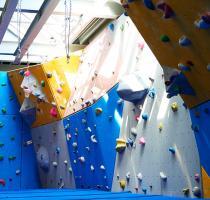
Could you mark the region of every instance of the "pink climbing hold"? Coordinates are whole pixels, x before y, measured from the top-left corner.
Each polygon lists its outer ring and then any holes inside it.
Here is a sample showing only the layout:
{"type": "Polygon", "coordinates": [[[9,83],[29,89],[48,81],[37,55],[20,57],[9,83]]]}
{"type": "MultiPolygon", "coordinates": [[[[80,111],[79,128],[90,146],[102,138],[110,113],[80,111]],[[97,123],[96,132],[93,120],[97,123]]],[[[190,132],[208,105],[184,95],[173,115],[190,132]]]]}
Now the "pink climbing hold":
{"type": "Polygon", "coordinates": [[[4,185],[5,187],[6,183],[4,179],[0,179],[0,183],[3,187],[4,185]]]}
{"type": "Polygon", "coordinates": [[[57,87],[57,92],[59,93],[63,93],[61,92],[63,91],[61,87],[59,87],[58,89],[57,87]]]}
{"type": "Polygon", "coordinates": [[[161,0],[161,2],[160,0],[157,4],[157,8],[161,10],[164,14],[163,17],[166,19],[173,17],[175,14],[173,10],[168,4],[161,0]]]}
{"type": "Polygon", "coordinates": [[[138,43],[138,48],[142,50],[144,49],[144,43],[138,43]]]}
{"type": "Polygon", "coordinates": [[[143,137],[142,136],[139,140],[139,144],[144,145],[146,144],[145,138],[143,137]]]}
{"type": "Polygon", "coordinates": [[[28,70],[24,72],[24,75],[27,77],[31,75],[30,71],[28,70]]]}
{"type": "Polygon", "coordinates": [[[57,111],[56,107],[52,107],[50,111],[50,115],[53,117],[57,117],[57,111]]]}
{"type": "Polygon", "coordinates": [[[140,120],[140,116],[138,115],[136,115],[135,118],[136,121],[139,121],[140,120]]]}
{"type": "Polygon", "coordinates": [[[195,181],[199,182],[200,180],[200,175],[197,173],[194,175],[195,181]]]}

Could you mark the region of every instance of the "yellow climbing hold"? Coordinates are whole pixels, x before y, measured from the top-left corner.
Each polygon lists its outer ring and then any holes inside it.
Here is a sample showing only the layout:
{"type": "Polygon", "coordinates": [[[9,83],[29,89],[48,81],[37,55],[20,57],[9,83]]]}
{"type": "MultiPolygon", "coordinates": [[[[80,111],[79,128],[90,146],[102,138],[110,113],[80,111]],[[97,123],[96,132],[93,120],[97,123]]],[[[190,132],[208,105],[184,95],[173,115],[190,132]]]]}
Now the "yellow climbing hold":
{"type": "Polygon", "coordinates": [[[126,181],[123,179],[119,181],[120,186],[122,189],[123,191],[125,189],[126,185],[126,181]]]}
{"type": "Polygon", "coordinates": [[[162,132],[163,127],[163,123],[159,123],[158,127],[160,132],[161,130],[162,132]]]}
{"type": "Polygon", "coordinates": [[[116,139],[116,144],[117,142],[116,147],[116,151],[119,153],[125,150],[126,146],[126,140],[121,138],[117,138],[119,139],[116,139]]]}
{"type": "Polygon", "coordinates": [[[178,106],[177,102],[173,102],[175,103],[172,103],[171,108],[173,111],[174,112],[176,112],[178,110],[178,106]]]}

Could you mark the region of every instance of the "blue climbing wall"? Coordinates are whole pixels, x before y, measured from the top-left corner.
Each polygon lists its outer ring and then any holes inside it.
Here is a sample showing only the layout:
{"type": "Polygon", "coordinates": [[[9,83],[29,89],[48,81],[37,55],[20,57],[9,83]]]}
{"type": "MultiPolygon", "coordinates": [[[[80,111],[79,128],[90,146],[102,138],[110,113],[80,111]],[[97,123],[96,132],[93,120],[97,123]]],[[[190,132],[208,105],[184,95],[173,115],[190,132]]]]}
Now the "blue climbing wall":
{"type": "Polygon", "coordinates": [[[1,181],[0,190],[6,190],[11,189],[11,190],[31,188],[39,188],[39,181],[37,178],[37,170],[34,150],[32,145],[26,146],[23,144],[30,139],[31,141],[30,130],[23,121],[19,113],[19,109],[20,107],[17,100],[7,76],[7,73],[3,72],[0,72],[0,92],[1,96],[0,105],[0,170],[0,177],[1,181]]]}
{"type": "Polygon", "coordinates": [[[200,157],[201,166],[203,166],[209,176],[210,176],[210,157],[208,152],[210,152],[210,101],[207,102],[196,107],[190,110],[190,112],[192,123],[192,127],[194,131],[198,149],[200,157]]]}
{"type": "Polygon", "coordinates": [[[120,130],[122,113],[123,107],[123,103],[118,102],[119,98],[116,92],[117,85],[95,103],[91,106],[75,114],[68,117],[63,120],[64,124],[65,130],[72,167],[74,173],[76,186],[78,188],[95,188],[105,190],[109,190],[111,189],[115,163],[116,151],[115,152],[116,139],[119,135],[120,130]],[[102,113],[96,116],[95,109],[98,108],[102,108],[102,113]],[[80,162],[80,157],[85,157],[85,162],[80,162]],[[91,139],[92,135],[92,138],[97,140],[97,143],[94,143],[91,139]],[[73,143],[77,143],[77,148],[73,147],[73,143]],[[105,170],[100,167],[104,166],[105,170]],[[90,169],[92,164],[92,170],[90,169]]]}

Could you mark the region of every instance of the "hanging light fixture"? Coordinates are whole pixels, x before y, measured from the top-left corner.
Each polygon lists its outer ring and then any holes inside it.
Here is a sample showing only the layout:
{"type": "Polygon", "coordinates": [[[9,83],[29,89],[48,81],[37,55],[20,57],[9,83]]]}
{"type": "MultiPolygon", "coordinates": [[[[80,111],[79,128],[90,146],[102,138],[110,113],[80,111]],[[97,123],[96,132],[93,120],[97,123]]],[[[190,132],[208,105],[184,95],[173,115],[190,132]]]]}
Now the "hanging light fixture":
{"type": "Polygon", "coordinates": [[[20,45],[21,41],[21,32],[20,34],[21,30],[20,32],[21,26],[21,13],[22,15],[21,10],[22,0],[20,0],[18,1],[17,12],[17,28],[18,42],[18,56],[20,59],[21,49],[21,43],[20,45]]]}

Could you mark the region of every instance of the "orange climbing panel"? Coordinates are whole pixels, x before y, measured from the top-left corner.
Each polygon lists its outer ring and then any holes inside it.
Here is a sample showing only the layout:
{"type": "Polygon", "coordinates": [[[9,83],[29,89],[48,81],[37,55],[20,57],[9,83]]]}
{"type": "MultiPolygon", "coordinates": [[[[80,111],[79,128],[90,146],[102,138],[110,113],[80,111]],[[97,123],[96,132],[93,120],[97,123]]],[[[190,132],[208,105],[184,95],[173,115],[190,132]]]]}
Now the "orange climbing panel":
{"type": "MultiPolygon", "coordinates": [[[[37,84],[44,82],[45,85],[42,90],[46,97],[47,101],[40,101],[35,95],[31,94],[29,98],[35,105],[37,110],[36,115],[36,120],[31,127],[35,127],[53,122],[59,120],[63,118],[68,100],[70,98],[71,92],[70,84],[68,81],[68,77],[72,75],[77,72],[80,60],[79,56],[71,56],[70,62],[67,65],[66,58],[59,58],[51,61],[47,63],[38,65],[32,66],[28,68],[31,74],[36,78],[37,84]],[[50,111],[54,106],[57,111],[57,117],[53,117],[50,113],[50,111]],[[51,78],[47,78],[47,72],[53,76],[51,78]]],[[[25,96],[23,89],[21,88],[21,84],[23,80],[24,76],[20,75],[19,71],[23,70],[26,71],[26,69],[17,69],[19,70],[10,71],[8,74],[20,104],[22,104],[24,100],[25,96]]]]}
{"type": "MultiPolygon", "coordinates": [[[[209,0],[195,1],[196,0],[178,1],[173,1],[165,0],[166,3],[172,8],[175,13],[175,16],[169,19],[164,19],[161,11],[157,9],[153,10],[148,9],[143,3],[143,1],[134,1],[129,4],[129,8],[127,8],[127,12],[159,61],[162,66],[166,66],[174,68],[178,68],[178,64],[181,63],[185,64],[187,61],[191,61],[194,65],[189,72],[185,72],[185,74],[196,93],[196,96],[182,96],[184,100],[189,107],[192,107],[209,99],[210,93],[210,73],[207,69],[207,66],[210,61],[210,30],[202,30],[197,28],[194,24],[196,20],[200,19],[201,15],[210,10],[210,4],[209,0]],[[192,41],[192,45],[188,47],[181,47],[178,41],[183,35],[187,36],[192,41]],[[163,35],[167,35],[171,41],[168,42],[162,42],[160,38],[163,35]]],[[[155,5],[159,0],[153,0],[155,5]]]]}
{"type": "Polygon", "coordinates": [[[210,198],[210,178],[203,167],[201,169],[202,175],[203,189],[204,194],[204,198],[210,198]]]}

